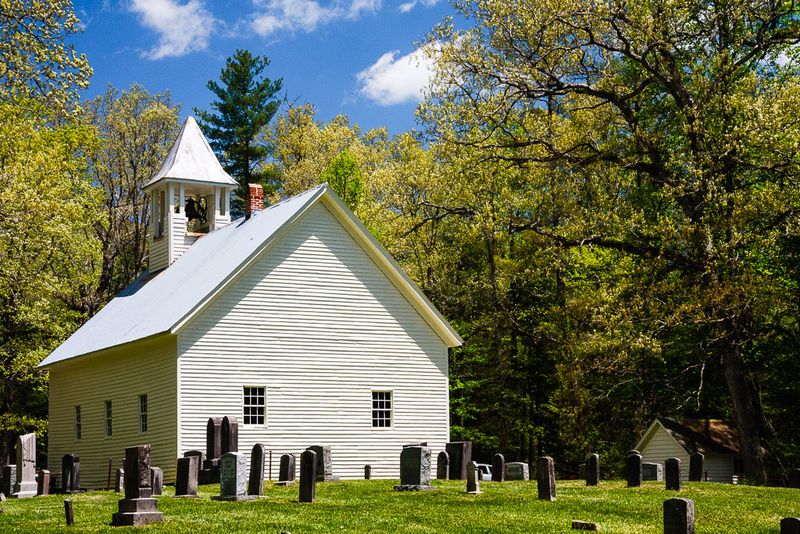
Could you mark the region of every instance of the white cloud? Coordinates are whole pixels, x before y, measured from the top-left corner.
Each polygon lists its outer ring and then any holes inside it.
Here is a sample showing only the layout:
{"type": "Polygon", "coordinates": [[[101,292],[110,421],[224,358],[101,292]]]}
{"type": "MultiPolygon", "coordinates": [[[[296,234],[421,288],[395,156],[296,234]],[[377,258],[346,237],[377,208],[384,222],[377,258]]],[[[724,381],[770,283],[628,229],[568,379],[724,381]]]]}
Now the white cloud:
{"type": "Polygon", "coordinates": [[[175,0],[132,0],[129,8],[140,16],[141,22],[144,26],[158,33],[159,39],[157,45],[143,54],[147,58],[155,60],[167,57],[179,57],[195,51],[203,50],[208,47],[209,38],[213,30],[215,19],[200,0],[189,0],[185,5],[175,0]]]}
{"type": "Polygon", "coordinates": [[[358,92],[381,105],[387,106],[405,102],[422,100],[423,92],[430,83],[433,72],[433,60],[427,56],[424,49],[420,48],[409,54],[398,57],[400,51],[393,51],[383,54],[374,64],[357,74],[357,78],[361,86],[358,92]]]}
{"type": "Polygon", "coordinates": [[[399,8],[398,8],[401,13],[407,13],[414,9],[418,5],[422,5],[426,7],[431,7],[437,4],[440,0],[411,0],[411,1],[400,4],[399,8]]]}
{"type": "Polygon", "coordinates": [[[312,32],[319,27],[333,22],[340,19],[355,19],[366,13],[374,13],[380,8],[381,0],[351,0],[348,5],[338,1],[323,5],[316,0],[254,0],[254,4],[259,11],[252,15],[250,26],[253,31],[262,36],[267,36],[279,30],[312,32]]]}

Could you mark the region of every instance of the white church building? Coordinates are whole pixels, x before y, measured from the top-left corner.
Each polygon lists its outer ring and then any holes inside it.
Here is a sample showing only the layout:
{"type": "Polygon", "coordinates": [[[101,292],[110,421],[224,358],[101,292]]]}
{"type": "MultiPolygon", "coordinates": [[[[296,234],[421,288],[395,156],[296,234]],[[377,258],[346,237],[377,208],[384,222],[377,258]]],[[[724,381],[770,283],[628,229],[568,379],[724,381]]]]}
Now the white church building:
{"type": "Polygon", "coordinates": [[[204,451],[207,418],[235,415],[239,422],[239,451],[247,454],[257,441],[276,457],[271,475],[276,478],[279,455],[319,444],[331,446],[334,474],[344,478],[361,478],[364,464],[371,464],[374,478],[399,478],[399,456],[403,443],[424,442],[441,451],[449,438],[448,349],[462,344],[461,338],[363,225],[326,184],[262,210],[263,192],[252,186],[245,219],[231,221],[228,197],[237,184],[221,167],[195,121],[189,117],[157,175],[144,187],[152,199],[149,269],[40,363],[50,376],[48,443],[49,467],[59,468],[62,455],[75,452],[81,459],[81,487],[105,487],[110,457],[119,468],[126,447],[147,443],[153,447],[151,465],[162,467],[165,481],[175,480],[176,459],[191,449],[204,451]]]}

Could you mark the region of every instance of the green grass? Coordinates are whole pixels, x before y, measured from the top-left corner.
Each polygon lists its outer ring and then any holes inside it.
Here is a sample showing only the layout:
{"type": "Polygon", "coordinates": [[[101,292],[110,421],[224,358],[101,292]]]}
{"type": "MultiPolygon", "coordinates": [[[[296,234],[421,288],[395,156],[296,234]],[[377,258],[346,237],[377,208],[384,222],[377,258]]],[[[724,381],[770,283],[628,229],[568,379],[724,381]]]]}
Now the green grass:
{"type": "MultiPolygon", "coordinates": [[[[582,481],[558,481],[556,502],[537,501],[536,482],[481,483],[481,495],[465,495],[465,483],[436,481],[437,490],[422,492],[394,492],[391,487],[397,482],[371,480],[317,484],[317,502],[302,505],[297,501],[298,487],[277,487],[267,484],[264,498],[247,502],[212,502],[209,497],[218,493],[218,485],[202,486],[200,499],[174,499],[172,487],[165,488],[165,495],[158,498],[159,509],[165,516],[164,523],[147,526],[147,531],[201,534],[232,532],[278,533],[285,530],[294,534],[308,532],[504,532],[572,533],[570,520],[577,519],[598,523],[602,533],[662,533],[662,501],[677,496],[691,499],[695,502],[696,533],[778,533],[780,518],[800,515],[800,490],[696,483],[685,483],[683,492],[666,492],[662,483],[651,482],[638,489],[627,489],[623,481],[604,481],[599,488],[587,488],[582,481]]],[[[129,528],[109,526],[120,495],[113,492],[95,491],[73,496],[75,526],[66,530],[63,509],[64,495],[1,502],[0,532],[122,532],[129,528]]]]}

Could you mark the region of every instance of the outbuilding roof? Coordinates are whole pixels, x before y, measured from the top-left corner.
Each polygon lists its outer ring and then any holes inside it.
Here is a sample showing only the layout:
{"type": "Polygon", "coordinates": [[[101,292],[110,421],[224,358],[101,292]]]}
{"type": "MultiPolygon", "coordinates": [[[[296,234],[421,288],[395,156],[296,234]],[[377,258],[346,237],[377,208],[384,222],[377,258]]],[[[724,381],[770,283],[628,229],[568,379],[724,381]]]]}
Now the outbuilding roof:
{"type": "Polygon", "coordinates": [[[182,181],[222,185],[233,187],[237,187],[238,183],[222,167],[194,118],[190,116],[186,120],[179,134],[159,170],[144,187],[145,191],[163,180],[169,178],[182,181]]]}
{"type": "Polygon", "coordinates": [[[281,232],[316,202],[322,202],[343,225],[446,344],[451,347],[462,344],[461,338],[387,252],[325,183],[301,194],[257,212],[249,218],[236,221],[201,238],[169,267],[156,273],[145,272],[40,363],[39,367],[46,367],[65,360],[158,335],[177,332],[203,304],[225,287],[228,282],[260,255],[281,232]]]}
{"type": "Polygon", "coordinates": [[[685,450],[690,454],[697,452],[707,453],[711,452],[721,454],[738,454],[739,450],[738,433],[733,423],[716,419],[687,419],[678,421],[664,417],[658,417],[639,442],[637,448],[644,446],[654,431],[663,428],[685,450]]]}

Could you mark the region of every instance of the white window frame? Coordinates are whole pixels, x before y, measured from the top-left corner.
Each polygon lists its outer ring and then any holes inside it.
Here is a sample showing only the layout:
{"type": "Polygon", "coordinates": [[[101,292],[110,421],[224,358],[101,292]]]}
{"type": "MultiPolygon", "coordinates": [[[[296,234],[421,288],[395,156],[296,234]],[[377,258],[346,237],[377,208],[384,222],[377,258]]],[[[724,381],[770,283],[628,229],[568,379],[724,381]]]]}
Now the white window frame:
{"type": "Polygon", "coordinates": [[[149,423],[148,416],[148,403],[149,399],[147,394],[139,394],[138,397],[138,415],[139,433],[142,434],[148,432],[149,429],[148,424],[149,423]]]}
{"type": "Polygon", "coordinates": [[[383,389],[371,390],[371,426],[373,429],[382,430],[393,428],[394,418],[394,394],[393,390],[383,389]],[[388,408],[383,403],[388,402],[388,408]],[[388,418],[384,415],[388,411],[388,418]],[[388,423],[381,425],[380,422],[388,423]],[[379,397],[383,394],[383,398],[379,397]]]}
{"type": "Polygon", "coordinates": [[[81,405],[77,405],[74,407],[75,421],[75,440],[82,440],[82,420],[81,405]]]}
{"type": "Polygon", "coordinates": [[[107,438],[113,437],[113,402],[110,400],[104,400],[104,436],[107,438]]]}
{"type": "Polygon", "coordinates": [[[266,402],[267,392],[266,386],[252,385],[242,385],[242,424],[246,426],[266,426],[267,422],[266,402]],[[256,415],[248,413],[248,408],[256,408],[256,415]],[[255,399],[256,403],[252,404],[248,404],[249,399],[255,399]],[[256,390],[255,395],[252,391],[247,392],[254,389],[261,390],[261,395],[256,390]],[[257,418],[256,422],[249,422],[252,417],[257,418]],[[257,414],[258,408],[261,408],[261,414],[257,414]],[[257,404],[260,398],[262,404],[257,404]],[[257,421],[259,417],[262,421],[257,421]]]}

